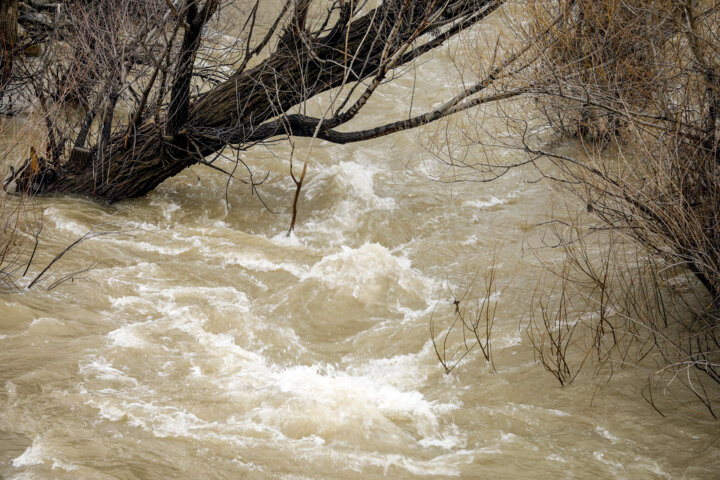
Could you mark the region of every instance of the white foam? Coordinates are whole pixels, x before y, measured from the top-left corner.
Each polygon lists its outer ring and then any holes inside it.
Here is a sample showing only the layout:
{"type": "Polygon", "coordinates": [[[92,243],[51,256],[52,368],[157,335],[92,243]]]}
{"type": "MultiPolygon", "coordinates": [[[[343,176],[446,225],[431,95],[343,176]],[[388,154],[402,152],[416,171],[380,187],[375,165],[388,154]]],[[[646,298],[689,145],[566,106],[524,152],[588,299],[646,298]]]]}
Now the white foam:
{"type": "Polygon", "coordinates": [[[357,198],[362,199],[370,203],[376,209],[384,209],[388,210],[396,208],[396,201],[391,197],[379,197],[375,192],[374,175],[380,171],[376,168],[365,165],[360,165],[354,162],[341,162],[338,166],[340,182],[347,188],[352,190],[357,198]]]}
{"type": "Polygon", "coordinates": [[[52,470],[61,469],[67,472],[73,471],[78,469],[78,467],[73,465],[68,464],[56,458],[53,458],[53,463],[51,468],[52,470]]]}
{"type": "Polygon", "coordinates": [[[137,240],[138,239],[129,240],[115,239],[109,238],[104,241],[109,243],[113,243],[119,246],[125,246],[131,249],[139,250],[144,252],[162,254],[160,255],[176,256],[187,252],[192,248],[188,246],[176,247],[164,246],[137,240]]]}
{"type": "Polygon", "coordinates": [[[37,480],[37,477],[33,476],[30,472],[22,472],[9,478],[9,480],[37,480]]]}
{"type": "Polygon", "coordinates": [[[410,260],[404,257],[393,256],[388,249],[376,243],[371,244],[367,243],[356,249],[343,246],[340,252],[328,255],[314,265],[307,274],[301,275],[300,280],[316,279],[328,287],[340,291],[345,291],[355,298],[368,303],[385,302],[388,293],[396,284],[406,292],[418,297],[428,297],[432,283],[419,272],[412,268],[410,260]]]}
{"type": "Polygon", "coordinates": [[[654,474],[660,477],[668,479],[672,478],[672,476],[664,470],[662,468],[655,460],[644,457],[638,457],[633,460],[633,468],[642,468],[648,470],[654,474]]]}
{"type": "Polygon", "coordinates": [[[520,331],[516,330],[510,334],[497,339],[492,341],[492,347],[496,349],[502,349],[514,347],[522,344],[523,340],[523,337],[520,331]]]}
{"type": "MultiPolygon", "coordinates": [[[[364,376],[355,375],[326,366],[295,366],[279,372],[274,379],[280,391],[298,399],[316,414],[324,418],[314,428],[327,429],[323,424],[333,424],[333,428],[352,428],[352,425],[372,425],[389,427],[388,420],[407,422],[414,426],[416,432],[421,438],[432,437],[438,432],[439,424],[438,414],[455,406],[447,404],[434,404],[425,399],[420,392],[410,389],[400,389],[371,375],[364,376]]],[[[285,416],[284,408],[267,413],[269,417],[285,416]]],[[[268,418],[272,423],[279,418],[268,418]]]]}
{"type": "MultiPolygon", "coordinates": [[[[438,302],[438,299],[434,297],[430,296],[426,297],[427,305],[424,309],[420,309],[416,310],[400,305],[396,307],[397,311],[403,314],[403,324],[411,323],[410,324],[414,323],[420,319],[426,318],[431,315],[438,302]]],[[[432,282],[428,281],[429,285],[432,282]]]]}
{"type": "Polygon", "coordinates": [[[611,434],[610,433],[607,429],[603,428],[604,427],[597,426],[595,429],[596,433],[597,433],[608,440],[612,443],[616,443],[619,439],[611,434]]]}
{"type": "Polygon", "coordinates": [[[388,211],[397,208],[397,203],[393,197],[381,197],[375,193],[374,175],[379,172],[377,168],[348,161],[326,169],[309,183],[303,194],[305,202],[309,201],[320,192],[325,191],[332,185],[343,192],[332,204],[330,208],[324,208],[310,218],[302,221],[297,227],[297,235],[306,238],[310,237],[321,239],[322,245],[342,245],[346,243],[346,235],[350,232],[355,232],[364,217],[371,212],[376,215],[378,211],[388,211]]]}
{"type": "MultiPolygon", "coordinates": [[[[86,404],[98,409],[100,417],[110,422],[121,421],[159,437],[187,437],[199,442],[221,442],[255,449],[265,441],[268,448],[307,453],[308,457],[327,459],[337,454],[344,465],[395,467],[420,475],[460,475],[460,464],[473,458],[473,453],[455,454],[468,440],[451,421],[450,413],[461,406],[459,402],[431,400],[422,391],[434,364],[430,343],[426,341],[421,352],[375,359],[355,358],[338,365],[328,364],[309,354],[293,330],[275,322],[249,320],[256,307],[244,292],[232,287],[173,286],[162,279],[162,270],[155,270],[155,277],[131,287],[134,294],[112,299],[113,310],[137,309],[147,321],[118,326],[107,335],[107,350],[80,363],[86,404]],[[205,418],[204,410],[195,410],[193,401],[181,402],[160,397],[150,379],[157,376],[134,375],[131,367],[127,368],[127,354],[122,349],[140,349],[157,371],[173,376],[172,384],[201,387],[202,391],[224,402],[227,418],[205,418]],[[291,353],[281,361],[264,350],[282,346],[278,343],[254,342],[252,337],[257,329],[272,329],[274,335],[281,335],[291,353]],[[214,309],[222,308],[239,315],[243,322],[220,331],[205,303],[198,305],[199,297],[214,309]],[[453,453],[446,456],[417,459],[411,454],[377,454],[377,443],[388,443],[382,451],[395,452],[400,448],[433,449],[453,453]],[[359,451],[353,456],[336,449],[341,443],[346,451],[348,443],[359,451]],[[169,338],[173,341],[158,344],[157,338],[169,338]],[[123,355],[118,363],[114,355],[123,355]]],[[[256,252],[219,252],[232,262],[254,271],[271,272],[281,270],[295,274],[298,283],[312,282],[370,303],[385,303],[389,294],[405,322],[414,322],[431,312],[428,302],[438,285],[412,266],[411,261],[374,242],[354,248],[344,247],[332,251],[311,266],[256,252]]],[[[133,277],[133,270],[121,272],[123,277],[133,277]]]]}
{"type": "Polygon", "coordinates": [[[546,457],[546,459],[550,461],[554,461],[562,463],[567,463],[567,460],[556,454],[552,454],[546,457]]]}
{"type": "Polygon", "coordinates": [[[113,341],[115,346],[123,348],[136,348],[138,349],[145,348],[149,343],[139,334],[137,325],[129,325],[127,326],[121,327],[108,333],[108,338],[113,341]]]}
{"type": "Polygon", "coordinates": [[[547,412],[560,417],[565,417],[570,416],[570,414],[566,412],[560,410],[554,409],[545,409],[547,412]]]}
{"type": "Polygon", "coordinates": [[[302,241],[296,234],[295,231],[291,232],[289,236],[286,231],[281,231],[281,232],[270,238],[269,239],[274,245],[282,247],[307,247],[302,241]]]}
{"type": "Polygon", "coordinates": [[[606,459],[605,454],[601,452],[595,451],[593,454],[594,458],[600,462],[617,470],[624,471],[625,467],[621,463],[606,459]]]}
{"type": "Polygon", "coordinates": [[[461,245],[466,246],[476,245],[479,239],[476,234],[471,235],[461,242],[461,245]]]}
{"type": "Polygon", "coordinates": [[[213,305],[225,307],[229,307],[240,312],[247,313],[250,311],[250,301],[245,293],[233,287],[227,286],[210,287],[150,285],[145,284],[138,287],[139,297],[134,297],[140,300],[149,296],[163,299],[167,301],[164,305],[160,303],[159,307],[172,308],[176,302],[186,299],[190,301],[194,301],[198,298],[213,299],[213,305]]]}
{"type": "Polygon", "coordinates": [[[88,232],[89,228],[65,217],[59,208],[53,207],[49,207],[44,210],[43,216],[50,219],[59,229],[67,231],[76,235],[83,235],[88,232]]]}
{"type": "Polygon", "coordinates": [[[80,364],[80,372],[84,374],[90,374],[102,380],[116,382],[129,383],[135,386],[139,386],[139,382],[134,378],[129,376],[120,370],[112,366],[112,364],[104,357],[90,359],[92,361],[80,364]]]}
{"type": "Polygon", "coordinates": [[[91,406],[98,409],[100,417],[113,421],[125,420],[130,425],[148,432],[159,438],[176,437],[194,438],[200,441],[220,441],[238,446],[245,447],[247,443],[233,433],[234,427],[231,422],[220,423],[216,422],[208,422],[183,409],[171,406],[160,406],[151,402],[124,400],[118,402],[108,398],[90,399],[87,403],[91,406]]]}
{"type": "Polygon", "coordinates": [[[429,476],[461,476],[459,465],[466,465],[471,463],[475,452],[462,450],[445,455],[440,455],[429,460],[416,460],[400,454],[382,454],[378,453],[368,454],[331,451],[333,460],[342,465],[357,472],[362,472],[365,467],[377,467],[382,468],[387,477],[390,467],[398,467],[414,475],[429,476]]]}
{"type": "MultiPolygon", "coordinates": [[[[269,362],[263,355],[239,347],[229,335],[206,332],[198,322],[175,315],[172,325],[191,333],[204,350],[204,362],[214,365],[212,376],[199,377],[200,367],[189,369],[188,382],[212,382],[218,396],[225,395],[235,399],[234,404],[247,405],[223,422],[210,422],[179,406],[156,404],[150,384],[130,390],[115,381],[127,381],[127,376],[103,359],[93,359],[80,368],[82,372],[90,375],[86,384],[92,379],[102,380],[92,388],[99,391],[97,395],[87,392],[89,404],[100,410],[100,415],[110,421],[124,420],[159,437],[180,436],[200,440],[213,438],[238,444],[255,443],[259,432],[283,444],[301,441],[307,447],[317,449],[320,456],[327,455],[326,439],[359,435],[394,444],[409,435],[424,447],[451,449],[464,445],[465,440],[454,425],[444,425],[440,418],[460,405],[427,400],[417,389],[426,381],[426,373],[420,370],[418,355],[402,355],[385,359],[377,359],[345,369],[325,364],[283,366],[269,362]],[[146,390],[149,397],[144,401],[142,392],[146,390]]],[[[419,463],[399,457],[391,462],[410,470],[439,472],[437,465],[419,463]]],[[[160,330],[167,330],[169,320],[147,323],[160,330]]],[[[201,360],[196,351],[192,356],[193,362],[201,360]]]]}
{"type": "Polygon", "coordinates": [[[274,262],[257,254],[251,254],[240,252],[234,252],[232,253],[226,253],[222,255],[223,263],[227,265],[238,265],[249,270],[264,272],[279,271],[283,270],[297,277],[300,277],[308,272],[307,267],[285,262],[274,262]]]}
{"type": "Polygon", "coordinates": [[[17,468],[42,464],[44,461],[45,451],[44,453],[45,445],[40,436],[35,436],[32,443],[20,456],[12,460],[12,465],[17,468]]]}
{"type": "Polygon", "coordinates": [[[536,418],[540,414],[549,414],[555,416],[562,417],[566,417],[571,415],[561,410],[553,409],[549,409],[537,406],[524,404],[520,404],[512,402],[508,402],[506,408],[511,411],[520,410],[536,412],[535,413],[536,418]]]}
{"type": "Polygon", "coordinates": [[[306,426],[315,431],[310,434],[321,436],[331,434],[333,430],[348,431],[356,430],[362,424],[368,429],[396,430],[395,423],[411,425],[418,441],[428,446],[457,447],[463,441],[456,429],[442,429],[439,417],[455,409],[460,405],[428,401],[417,389],[426,379],[426,375],[420,372],[417,355],[400,355],[386,359],[377,359],[343,370],[331,365],[319,364],[308,366],[293,366],[281,369],[271,366],[264,374],[283,395],[284,400],[279,404],[259,409],[264,422],[281,428],[288,423],[296,422],[298,416],[305,417],[306,426]]]}
{"type": "Polygon", "coordinates": [[[468,201],[463,203],[463,206],[481,209],[493,207],[499,205],[507,204],[509,200],[506,198],[499,199],[499,198],[493,196],[488,200],[483,201],[481,200],[468,201]]]}
{"type": "Polygon", "coordinates": [[[51,334],[54,332],[62,332],[65,328],[65,324],[61,321],[55,318],[45,317],[40,317],[33,320],[28,327],[27,331],[29,334],[46,335],[51,334]]]}
{"type": "Polygon", "coordinates": [[[417,354],[396,355],[389,358],[380,358],[370,359],[364,362],[359,362],[351,358],[345,360],[349,366],[347,371],[353,375],[371,378],[375,381],[385,384],[394,386],[400,389],[411,389],[423,384],[428,379],[428,369],[420,367],[420,359],[427,353],[425,347],[423,350],[417,354]]]}

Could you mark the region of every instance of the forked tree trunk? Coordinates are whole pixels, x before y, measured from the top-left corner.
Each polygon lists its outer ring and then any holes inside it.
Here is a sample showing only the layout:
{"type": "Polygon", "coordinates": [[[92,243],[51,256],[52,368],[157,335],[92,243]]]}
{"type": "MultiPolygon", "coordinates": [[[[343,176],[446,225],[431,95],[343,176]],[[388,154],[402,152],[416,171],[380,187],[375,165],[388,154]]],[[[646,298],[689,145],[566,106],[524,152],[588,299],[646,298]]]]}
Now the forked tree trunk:
{"type": "Polygon", "coordinates": [[[58,193],[79,194],[111,202],[144,195],[162,182],[228,145],[246,145],[251,142],[286,133],[288,128],[293,129],[292,134],[307,134],[310,127],[270,121],[317,94],[339,86],[348,80],[354,82],[377,74],[383,53],[389,40],[400,43],[415,38],[418,32],[428,28],[425,22],[428,4],[440,5],[433,14],[434,18],[468,18],[466,22],[446,36],[427,40],[423,47],[410,48],[399,64],[406,63],[421,54],[442,44],[445,39],[488,15],[502,4],[503,0],[461,0],[433,2],[384,1],[376,10],[353,20],[349,27],[332,30],[323,37],[312,38],[309,52],[307,39],[297,39],[297,29],[289,28],[280,37],[278,48],[269,58],[254,68],[236,73],[228,80],[196,98],[190,105],[185,118],[180,119],[171,112],[170,121],[161,126],[149,121],[136,127],[130,136],[116,136],[104,149],[106,154],[98,159],[97,148],[84,149],[71,153],[68,159],[57,164],[47,161],[33,171],[26,165],[15,177],[16,188],[37,194],[58,193]],[[415,15],[399,15],[398,4],[411,5],[415,15]]]}

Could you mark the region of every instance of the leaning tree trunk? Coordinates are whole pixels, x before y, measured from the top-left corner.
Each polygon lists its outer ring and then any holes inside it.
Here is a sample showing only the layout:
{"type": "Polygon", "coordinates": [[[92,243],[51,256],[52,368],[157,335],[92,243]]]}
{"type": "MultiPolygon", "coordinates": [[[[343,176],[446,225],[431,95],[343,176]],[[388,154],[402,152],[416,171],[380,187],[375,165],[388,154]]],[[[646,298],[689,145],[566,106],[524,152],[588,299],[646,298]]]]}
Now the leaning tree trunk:
{"type": "Polygon", "coordinates": [[[0,0],[0,94],[11,77],[17,40],[18,4],[18,0],[0,0]]]}
{"type": "Polygon", "coordinates": [[[378,74],[388,43],[399,44],[412,41],[422,33],[430,32],[428,5],[436,5],[431,18],[462,19],[455,26],[420,45],[409,49],[398,64],[403,64],[440,45],[450,36],[483,19],[502,4],[504,0],[460,0],[448,1],[386,0],[380,6],[347,24],[326,31],[325,35],[299,37],[297,23],[287,28],[280,37],[277,49],[262,63],[251,69],[237,72],[228,80],[196,98],[189,106],[186,117],[178,124],[177,112],[169,112],[170,120],[161,125],[148,121],[133,128],[130,136],[123,135],[112,138],[99,159],[97,148],[74,150],[64,162],[42,161],[31,169],[30,159],[14,178],[18,189],[38,194],[59,193],[79,194],[112,202],[144,195],[165,180],[229,145],[241,145],[283,134],[306,134],[310,126],[286,121],[272,121],[297,105],[318,94],[339,86],[348,81],[358,81],[378,74]]]}

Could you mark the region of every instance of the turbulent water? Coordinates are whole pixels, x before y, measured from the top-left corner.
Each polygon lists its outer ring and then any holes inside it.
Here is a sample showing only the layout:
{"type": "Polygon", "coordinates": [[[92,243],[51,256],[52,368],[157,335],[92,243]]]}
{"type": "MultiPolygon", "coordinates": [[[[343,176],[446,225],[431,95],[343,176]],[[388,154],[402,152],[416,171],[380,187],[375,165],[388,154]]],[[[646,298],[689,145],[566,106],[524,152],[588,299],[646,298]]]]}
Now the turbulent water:
{"type": "MultiPolygon", "coordinates": [[[[219,172],[198,168],[183,173],[144,198],[106,207],[76,197],[39,200],[45,226],[34,273],[71,242],[91,230],[117,233],[87,240],[62,258],[44,287],[75,271],[78,276],[49,290],[40,288],[0,297],[0,477],[11,479],[126,479],[213,478],[292,479],[445,478],[718,478],[718,426],[687,404],[666,403],[662,418],[638,394],[643,377],[631,369],[617,371],[608,384],[585,376],[563,389],[535,363],[524,327],[541,268],[523,246],[531,227],[547,219],[553,193],[516,171],[491,184],[434,182],[422,175],[426,153],[417,138],[434,134],[435,129],[350,146],[298,143],[294,151],[300,163],[310,153],[308,180],[301,196],[297,232],[286,238],[293,189],[288,173],[289,145],[282,143],[242,154],[259,176],[271,172],[260,192],[273,214],[242,184],[229,185],[219,172]],[[489,300],[497,305],[493,344],[495,370],[475,348],[450,375],[443,372],[429,336],[431,319],[440,333],[451,324],[459,286],[477,273],[482,279],[494,267],[500,291],[489,300]]],[[[381,92],[364,121],[368,124],[407,112],[406,95],[416,80],[409,78],[381,92]]],[[[420,81],[446,84],[447,59],[440,56],[420,81]]],[[[419,88],[418,103],[432,104],[438,91],[419,88]]],[[[448,356],[461,346],[456,340],[448,346],[448,356]]]]}

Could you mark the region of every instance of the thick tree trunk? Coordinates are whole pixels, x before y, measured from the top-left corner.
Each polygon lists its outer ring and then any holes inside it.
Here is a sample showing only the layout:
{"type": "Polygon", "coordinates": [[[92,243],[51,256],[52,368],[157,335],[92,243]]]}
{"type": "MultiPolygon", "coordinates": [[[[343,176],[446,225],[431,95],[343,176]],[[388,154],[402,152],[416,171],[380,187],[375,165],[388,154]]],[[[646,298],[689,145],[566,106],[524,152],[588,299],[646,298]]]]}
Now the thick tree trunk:
{"type": "MultiPolygon", "coordinates": [[[[89,163],[87,151],[74,154],[62,165],[43,164],[39,170],[21,169],[15,178],[17,187],[37,194],[56,193],[80,194],[111,202],[144,195],[162,182],[229,144],[238,145],[285,133],[282,129],[268,129],[268,122],[313,96],[341,85],[347,80],[351,82],[377,74],[383,52],[389,41],[400,43],[415,38],[419,29],[425,28],[425,2],[415,2],[415,16],[396,7],[403,2],[386,2],[379,7],[354,20],[347,29],[333,30],[324,37],[310,39],[312,46],[307,45],[308,39],[297,39],[297,28],[287,28],[277,49],[269,58],[254,68],[236,73],[227,81],[195,99],[189,106],[186,119],[172,118],[164,126],[149,122],[137,126],[130,137],[118,136],[106,147],[104,160],[99,160],[96,147],[91,150],[89,163]],[[73,163],[83,161],[82,167],[73,163]]],[[[449,18],[467,17],[469,25],[479,21],[504,2],[497,0],[455,0],[435,3],[444,6],[433,16],[449,18]]],[[[409,50],[400,65],[443,43],[444,38],[436,38],[413,50],[409,50]]],[[[455,28],[454,34],[470,25],[455,28]]]]}
{"type": "Polygon", "coordinates": [[[0,94],[11,77],[16,47],[17,39],[18,5],[18,0],[0,0],[0,94]]]}

